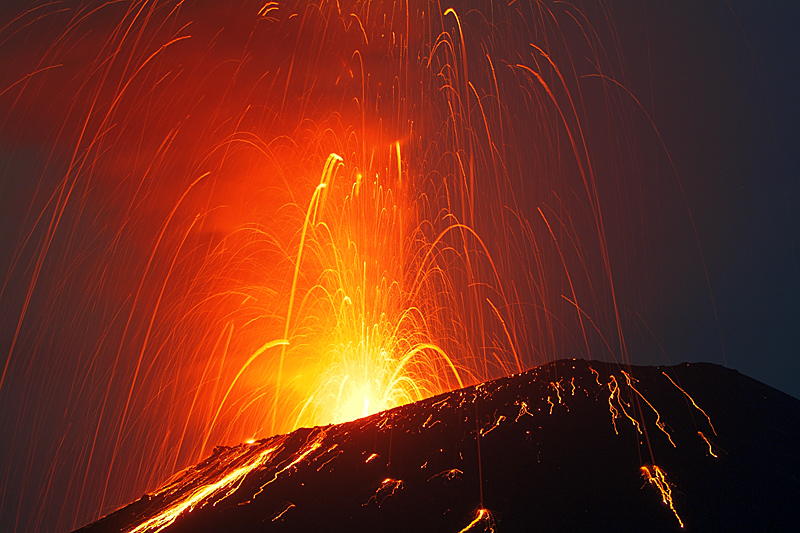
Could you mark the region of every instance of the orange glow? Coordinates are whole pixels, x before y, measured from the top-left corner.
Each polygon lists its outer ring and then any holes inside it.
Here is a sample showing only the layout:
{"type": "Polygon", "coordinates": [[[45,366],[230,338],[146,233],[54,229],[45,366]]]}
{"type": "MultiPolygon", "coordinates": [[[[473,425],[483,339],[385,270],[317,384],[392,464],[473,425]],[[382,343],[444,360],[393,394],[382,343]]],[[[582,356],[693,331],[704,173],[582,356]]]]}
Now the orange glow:
{"type": "MultiPolygon", "coordinates": [[[[176,479],[159,490],[154,496],[183,493],[179,496],[171,499],[169,506],[129,531],[129,533],[155,533],[161,531],[173,523],[179,516],[211,501],[217,501],[231,495],[238,490],[245,477],[252,471],[269,467],[274,467],[273,477],[261,486],[258,492],[252,496],[251,500],[263,491],[266,486],[278,479],[279,475],[301,462],[310,454],[319,448],[327,432],[321,430],[298,451],[288,463],[272,465],[271,461],[285,441],[285,437],[277,438],[277,444],[257,453],[255,457],[246,460],[243,464],[232,469],[229,468],[217,475],[218,479],[197,484],[195,477],[202,475],[199,471],[195,474],[189,473],[176,479]]],[[[295,505],[291,504],[278,515],[276,519],[295,505]]],[[[242,457],[248,453],[248,449],[244,448],[241,453],[242,457]]]]}
{"type": "Polygon", "coordinates": [[[595,369],[590,366],[589,368],[592,374],[594,375],[597,385],[601,387],[603,386],[599,378],[599,374],[595,369]]]}
{"type": "Polygon", "coordinates": [[[682,388],[668,375],[662,371],[662,374],[677,388],[678,388],[691,403],[693,406],[705,416],[714,434],[717,435],[716,431],[712,423],[710,418],[703,409],[699,407],[692,397],[682,388]]]}
{"type": "Polygon", "coordinates": [[[643,465],[640,470],[643,476],[647,482],[658,490],[662,498],[662,502],[669,507],[674,514],[682,529],[684,525],[673,504],[671,484],[668,481],[666,475],[662,469],[655,464],[650,467],[643,465]]]}
{"type": "Polygon", "coordinates": [[[277,11],[279,8],[279,3],[275,1],[269,1],[259,10],[258,14],[259,16],[267,18],[271,12],[277,11]]]}
{"type": "Polygon", "coordinates": [[[294,503],[288,502],[282,510],[272,518],[273,522],[280,519],[284,514],[292,508],[296,507],[294,503]]]}
{"type": "MultiPolygon", "coordinates": [[[[620,396],[621,392],[617,381],[614,375],[610,375],[610,380],[608,384],[609,391],[610,393],[608,401],[609,405],[609,410],[612,416],[612,420],[615,432],[617,434],[616,419],[620,418],[620,410],[636,429],[638,433],[642,433],[639,423],[636,419],[629,414],[626,408],[626,404],[620,396]],[[616,400],[616,407],[614,404],[614,400],[616,400]]],[[[629,404],[627,407],[630,408],[629,404]]]]}
{"type": "Polygon", "coordinates": [[[451,470],[446,470],[437,474],[433,476],[427,480],[429,482],[434,479],[441,477],[447,481],[451,481],[455,479],[459,479],[462,474],[463,476],[463,471],[456,469],[449,469],[451,470]]]}
{"type": "Polygon", "coordinates": [[[290,462],[289,462],[275,471],[273,478],[264,483],[256,494],[254,494],[251,500],[263,491],[265,487],[276,480],[280,474],[304,460],[307,456],[319,448],[325,436],[325,431],[323,430],[318,433],[317,437],[300,449],[290,462]]]}
{"type": "Polygon", "coordinates": [[[621,370],[626,379],[628,386],[653,410],[656,415],[656,425],[667,437],[670,443],[675,447],[676,446],[670,434],[667,432],[665,424],[661,420],[661,415],[633,384],[637,380],[623,370],[621,370]]]}
{"type": "Polygon", "coordinates": [[[528,406],[526,402],[522,401],[521,403],[520,401],[520,409],[518,414],[516,418],[515,417],[515,422],[519,421],[519,418],[525,415],[533,416],[533,414],[528,410],[528,406]]]}
{"type": "Polygon", "coordinates": [[[402,490],[404,486],[403,481],[391,478],[385,478],[378,487],[375,493],[364,505],[367,505],[373,501],[379,506],[388,498],[395,495],[398,490],[402,490]]]}
{"type": "Polygon", "coordinates": [[[494,522],[491,513],[487,509],[481,508],[477,512],[475,517],[466,527],[459,531],[459,533],[464,533],[480,526],[483,527],[484,531],[494,532],[494,522]]]}
{"type": "Polygon", "coordinates": [[[708,454],[714,458],[718,458],[718,454],[714,453],[712,445],[708,438],[700,431],[698,431],[698,434],[708,447],[708,454]]]}
{"type": "Polygon", "coordinates": [[[171,525],[182,513],[193,510],[195,506],[200,505],[212,497],[223,494],[222,498],[236,491],[244,478],[251,471],[267,462],[276,448],[270,448],[260,453],[256,458],[226,474],[222,478],[215,482],[201,486],[191,491],[156,516],[147,520],[129,531],[129,533],[154,533],[162,530],[171,525]]]}
{"type": "MultiPolygon", "coordinates": [[[[563,405],[567,412],[569,410],[569,406],[565,403],[564,403],[562,398],[561,393],[563,389],[560,381],[558,382],[550,382],[550,386],[552,387],[556,394],[558,404],[563,405]]],[[[552,415],[553,408],[554,406],[551,401],[551,407],[550,412],[552,415]]],[[[574,393],[574,382],[573,384],[573,395],[574,393]]],[[[550,401],[549,396],[547,401],[550,401]]]]}
{"type": "Polygon", "coordinates": [[[484,436],[488,434],[499,426],[506,418],[504,415],[500,415],[495,421],[488,429],[484,428],[480,430],[480,436],[484,436]]]}

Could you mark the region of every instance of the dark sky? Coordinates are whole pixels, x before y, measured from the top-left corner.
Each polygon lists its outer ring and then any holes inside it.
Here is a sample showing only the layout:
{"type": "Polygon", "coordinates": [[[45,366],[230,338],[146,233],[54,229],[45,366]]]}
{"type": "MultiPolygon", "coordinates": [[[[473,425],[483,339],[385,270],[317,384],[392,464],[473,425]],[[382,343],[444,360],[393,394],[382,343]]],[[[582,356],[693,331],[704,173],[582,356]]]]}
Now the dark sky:
{"type": "MultiPolygon", "coordinates": [[[[202,436],[221,392],[207,375],[231,323],[237,323],[230,358],[217,379],[226,384],[265,337],[282,335],[280,320],[264,320],[274,309],[210,307],[201,286],[211,282],[218,294],[243,292],[283,309],[291,277],[274,275],[292,266],[285,255],[252,250],[244,240],[231,260],[216,248],[223,236],[266,215],[271,236],[288,246],[303,218],[285,205],[307,205],[317,174],[329,149],[325,133],[313,136],[308,121],[329,133],[351,161],[362,156],[341,133],[351,124],[377,145],[402,146],[409,174],[420,173],[414,213],[438,226],[446,197],[447,208],[483,236],[515,304],[499,310],[516,329],[525,367],[559,357],[587,356],[644,365],[707,361],[725,365],[800,398],[800,112],[797,103],[800,7],[794,2],[679,1],[584,3],[580,11],[548,2],[554,18],[513,1],[502,24],[455,1],[464,24],[469,73],[493,136],[506,142],[496,152],[486,150],[480,127],[473,128],[479,193],[470,200],[455,175],[454,134],[450,129],[438,59],[428,64],[422,57],[441,27],[455,32],[453,16],[437,18],[449,2],[408,23],[419,55],[402,56],[391,32],[407,23],[383,18],[381,2],[364,18],[370,47],[360,45],[362,32],[350,17],[341,26],[315,14],[254,22],[258,6],[242,1],[227,10],[212,2],[189,3],[172,13],[172,2],[111,4],[95,13],[68,1],[14,19],[30,2],[4,2],[0,16],[0,274],[2,278],[0,365],[5,365],[0,420],[14,438],[0,445],[4,460],[0,524],[18,520],[14,528],[72,526],[132,495],[102,493],[108,471],[135,495],[209,451],[174,435],[202,436]],[[559,114],[536,78],[516,65],[539,69],[575,133],[580,122],[598,181],[596,196],[586,193],[559,114]],[[614,274],[619,320],[615,316],[592,211],[595,199],[602,206],[609,268],[614,274]],[[495,57],[503,110],[496,115],[486,51],[495,57]],[[355,120],[362,91],[356,65],[369,73],[364,124],[355,120]],[[560,92],[557,74],[528,42],[547,50],[567,81],[560,92]],[[592,322],[582,341],[572,296],[592,322]],[[133,68],[166,41],[191,34],[158,53],[133,75],[133,68]],[[233,138],[263,150],[255,154],[223,147],[233,138]],[[116,55],[111,45],[128,23],[134,30],[116,55]],[[133,436],[160,441],[145,452],[133,436]],[[47,229],[51,220],[60,224],[51,241],[47,229]],[[529,235],[510,211],[530,222],[529,235]],[[269,274],[275,282],[253,291],[269,274]],[[617,336],[617,323],[625,335],[626,350],[617,336]],[[580,120],[569,117],[569,97],[580,120]],[[104,122],[100,110],[118,109],[104,122]],[[555,227],[554,246],[544,218],[555,227]],[[280,138],[265,149],[258,141],[280,138]],[[190,185],[208,169],[211,177],[190,185]],[[81,170],[66,172],[73,160],[81,170]]],[[[463,261],[455,259],[449,300],[462,331],[448,349],[462,349],[467,367],[505,341],[499,324],[486,325],[486,339],[474,332],[492,310],[470,310],[471,301],[500,300],[488,274],[474,282],[463,261]]],[[[259,414],[234,415],[212,438],[229,444],[250,437],[259,414]]],[[[246,372],[234,394],[250,407],[265,394],[264,382],[246,372]]],[[[395,163],[378,154],[374,168],[389,173],[395,163]]],[[[454,317],[440,310],[437,321],[446,332],[454,317]]],[[[482,117],[472,99],[471,120],[480,126],[482,117]]],[[[492,273],[479,259],[476,270],[492,273]]]]}
{"type": "MultiPolygon", "coordinates": [[[[674,160],[694,218],[715,302],[727,365],[797,397],[800,393],[800,302],[799,209],[800,201],[798,113],[796,94],[800,48],[795,28],[800,18],[800,9],[795,2],[760,3],[732,2],[671,2],[668,8],[659,2],[647,3],[652,82],[653,117],[674,160]]],[[[720,352],[719,341],[711,332],[717,329],[700,285],[690,292],[675,290],[674,327],[665,341],[674,357],[698,360],[720,352]]],[[[689,237],[678,245],[684,252],[674,268],[690,270],[689,237]]],[[[637,94],[646,99],[646,88],[637,94]]],[[[670,224],[671,212],[663,222],[670,224]]]]}

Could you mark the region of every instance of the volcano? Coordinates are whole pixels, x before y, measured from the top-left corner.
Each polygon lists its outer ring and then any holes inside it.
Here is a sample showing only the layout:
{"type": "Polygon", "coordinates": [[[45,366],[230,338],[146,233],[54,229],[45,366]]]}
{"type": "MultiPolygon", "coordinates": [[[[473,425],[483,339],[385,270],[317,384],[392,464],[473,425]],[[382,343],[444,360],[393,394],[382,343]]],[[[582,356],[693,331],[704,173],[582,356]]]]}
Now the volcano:
{"type": "Polygon", "coordinates": [[[622,531],[789,531],[800,521],[800,459],[800,400],[724,367],[701,363],[662,367],[625,366],[585,360],[560,360],[523,373],[454,391],[343,424],[304,429],[233,447],[217,447],[208,459],[179,473],[158,490],[79,530],[86,533],[129,531],[531,531],[605,530],[622,531]]]}

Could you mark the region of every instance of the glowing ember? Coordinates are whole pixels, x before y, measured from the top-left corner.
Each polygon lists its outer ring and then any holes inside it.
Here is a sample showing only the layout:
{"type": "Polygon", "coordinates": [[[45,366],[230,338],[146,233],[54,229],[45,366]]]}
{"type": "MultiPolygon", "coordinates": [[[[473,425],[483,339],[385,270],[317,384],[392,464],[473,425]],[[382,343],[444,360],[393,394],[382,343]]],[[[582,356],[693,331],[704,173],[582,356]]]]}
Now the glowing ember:
{"type": "Polygon", "coordinates": [[[639,433],[641,433],[641,428],[638,421],[628,413],[630,406],[621,398],[621,390],[614,375],[611,375],[608,387],[610,393],[608,398],[609,410],[611,414],[615,432],[617,432],[616,420],[621,417],[620,412],[629,420],[639,433]],[[616,405],[614,404],[616,400],[616,405]]]}
{"type": "Polygon", "coordinates": [[[528,411],[528,407],[527,402],[522,401],[521,403],[520,401],[520,409],[518,414],[516,418],[515,417],[515,422],[518,422],[520,417],[524,415],[533,416],[533,414],[528,411]]]}
{"type": "Polygon", "coordinates": [[[697,431],[698,434],[708,447],[708,454],[714,458],[718,458],[718,456],[714,451],[711,443],[707,437],[701,431],[697,431]]]}
{"type": "Polygon", "coordinates": [[[387,498],[394,496],[397,491],[402,490],[404,486],[403,481],[391,478],[385,478],[377,488],[375,494],[363,505],[367,505],[373,501],[380,507],[387,498]]]}
{"type": "Polygon", "coordinates": [[[378,457],[378,454],[374,453],[372,453],[365,461],[365,463],[368,463],[378,457]]]}
{"type": "Polygon", "coordinates": [[[712,423],[710,418],[703,409],[699,407],[692,397],[672,379],[669,375],[664,372],[661,373],[687,398],[695,408],[703,414],[708,422],[708,423],[715,435],[717,434],[715,429],[712,423]]]}
{"type": "Polygon", "coordinates": [[[476,513],[475,517],[466,527],[459,531],[459,533],[464,533],[479,527],[483,528],[484,531],[494,532],[494,523],[490,512],[486,509],[480,508],[476,513]]]}
{"type": "Polygon", "coordinates": [[[625,377],[628,387],[636,393],[653,411],[656,415],[656,425],[660,431],[666,435],[673,447],[676,447],[671,435],[668,432],[659,412],[653,406],[636,388],[633,383],[638,381],[623,370],[621,371],[625,377]]]}
{"type": "Polygon", "coordinates": [[[646,481],[657,489],[662,497],[662,502],[670,508],[679,522],[681,529],[684,525],[674,506],[672,496],[672,489],[670,484],[667,479],[666,474],[656,465],[648,466],[644,464],[641,468],[641,472],[646,481]]]}

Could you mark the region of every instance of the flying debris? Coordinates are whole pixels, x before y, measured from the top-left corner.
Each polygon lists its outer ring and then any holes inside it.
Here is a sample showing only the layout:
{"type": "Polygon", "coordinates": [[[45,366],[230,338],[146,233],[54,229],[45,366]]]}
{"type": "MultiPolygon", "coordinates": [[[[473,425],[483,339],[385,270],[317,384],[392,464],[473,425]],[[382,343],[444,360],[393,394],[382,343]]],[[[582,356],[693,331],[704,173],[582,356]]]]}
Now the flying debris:
{"type": "MultiPolygon", "coordinates": [[[[669,197],[683,191],[657,126],[649,43],[617,30],[634,25],[626,2],[538,0],[259,0],[229,3],[194,0],[4,2],[0,10],[0,426],[1,485],[0,529],[61,532],[97,520],[86,531],[318,531],[328,529],[469,531],[602,528],[691,529],[741,519],[762,529],[794,515],[782,503],[796,499],[795,408],[730,373],[713,367],[648,369],[629,366],[652,358],[670,313],[671,233],[661,230],[678,222],[669,197]],[[626,50],[639,51],[648,49],[649,91],[628,74],[626,50]]],[[[711,283],[693,246],[691,276],[711,283]]]]}

